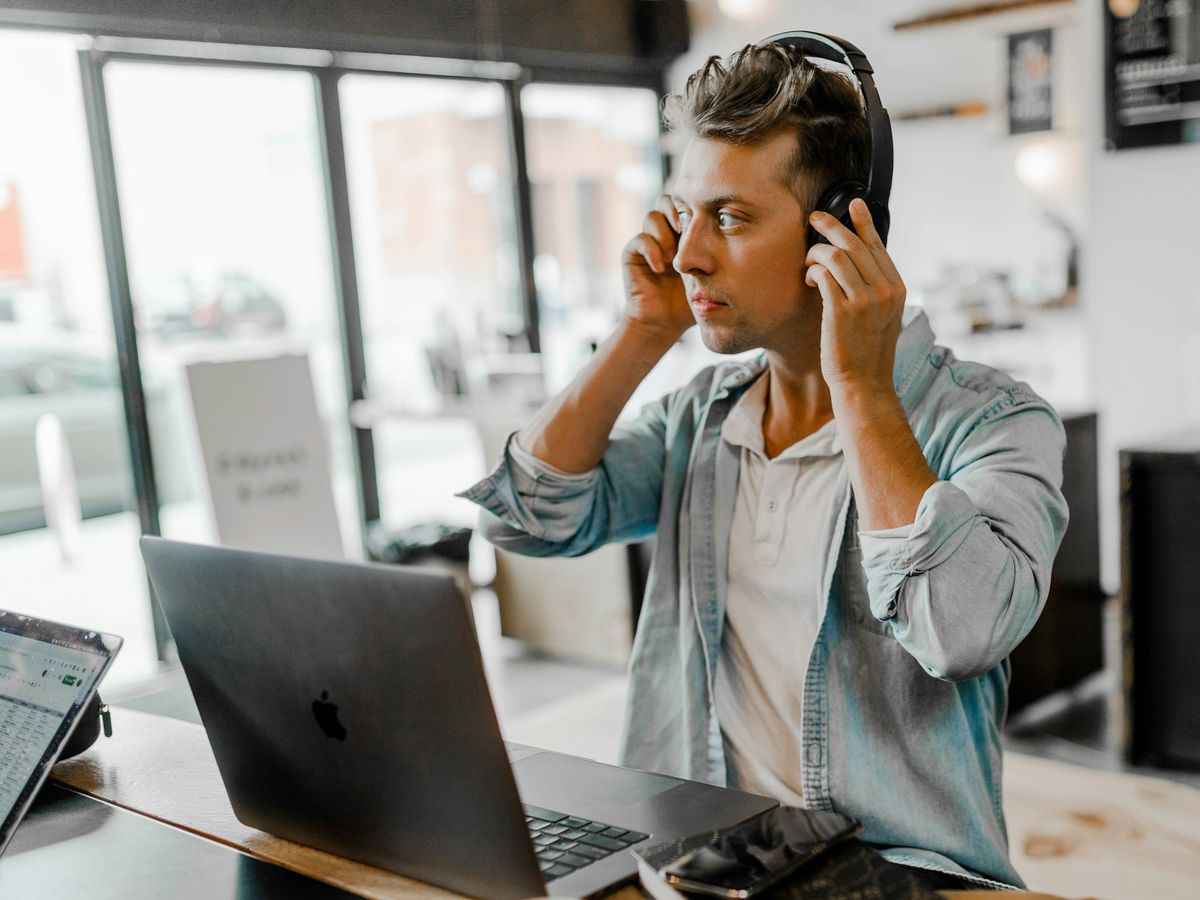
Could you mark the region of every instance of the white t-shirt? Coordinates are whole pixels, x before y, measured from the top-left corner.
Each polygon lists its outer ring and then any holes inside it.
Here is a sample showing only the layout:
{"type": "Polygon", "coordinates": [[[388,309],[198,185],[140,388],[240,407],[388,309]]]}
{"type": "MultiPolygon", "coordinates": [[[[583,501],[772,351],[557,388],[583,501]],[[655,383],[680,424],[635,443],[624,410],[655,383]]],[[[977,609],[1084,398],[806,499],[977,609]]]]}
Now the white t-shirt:
{"type": "MultiPolygon", "coordinates": [[[[722,440],[740,448],[740,473],[729,546],[729,570],[724,633],[715,684],[714,705],[724,740],[729,786],[803,806],[801,782],[804,679],[824,611],[823,587],[835,522],[850,486],[835,420],[768,460],[762,430],[769,380],[764,374],[741,397],[722,425],[722,440]]],[[[903,528],[860,533],[864,541],[904,539],[911,529],[903,528]]]]}

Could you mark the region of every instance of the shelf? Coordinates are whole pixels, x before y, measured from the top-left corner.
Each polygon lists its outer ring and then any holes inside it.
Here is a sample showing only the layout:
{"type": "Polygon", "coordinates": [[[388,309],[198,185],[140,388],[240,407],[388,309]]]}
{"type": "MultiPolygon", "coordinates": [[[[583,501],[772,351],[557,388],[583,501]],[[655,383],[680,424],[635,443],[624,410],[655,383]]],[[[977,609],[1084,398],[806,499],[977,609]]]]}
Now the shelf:
{"type": "Polygon", "coordinates": [[[892,113],[890,117],[893,122],[904,122],[919,121],[940,118],[971,117],[985,115],[990,111],[989,106],[982,102],[967,103],[911,109],[892,113]]]}
{"type": "Polygon", "coordinates": [[[941,9],[915,18],[902,21],[893,25],[894,30],[908,30],[952,23],[999,14],[1039,7],[1073,4],[1075,0],[995,0],[995,2],[985,2],[941,9]]]}

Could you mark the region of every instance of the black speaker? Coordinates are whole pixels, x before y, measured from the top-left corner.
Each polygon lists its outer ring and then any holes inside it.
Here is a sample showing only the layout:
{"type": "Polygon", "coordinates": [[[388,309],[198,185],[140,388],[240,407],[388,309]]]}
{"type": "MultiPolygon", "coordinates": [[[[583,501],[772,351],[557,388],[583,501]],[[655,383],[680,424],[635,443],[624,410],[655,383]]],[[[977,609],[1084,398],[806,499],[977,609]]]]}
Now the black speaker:
{"type": "Polygon", "coordinates": [[[1121,536],[1124,718],[1122,722],[1126,756],[1131,763],[1171,768],[1200,769],[1200,432],[1121,452],[1121,536]]]}
{"type": "Polygon", "coordinates": [[[1036,625],[1011,655],[1011,677],[1009,689],[1009,710],[1011,714],[1041,698],[1077,684],[1083,678],[1104,668],[1103,612],[1105,596],[1101,586],[1100,571],[1097,414],[1062,415],[1066,438],[1062,490],[1070,511],[1069,523],[1052,568],[1048,600],[1036,625]]]}

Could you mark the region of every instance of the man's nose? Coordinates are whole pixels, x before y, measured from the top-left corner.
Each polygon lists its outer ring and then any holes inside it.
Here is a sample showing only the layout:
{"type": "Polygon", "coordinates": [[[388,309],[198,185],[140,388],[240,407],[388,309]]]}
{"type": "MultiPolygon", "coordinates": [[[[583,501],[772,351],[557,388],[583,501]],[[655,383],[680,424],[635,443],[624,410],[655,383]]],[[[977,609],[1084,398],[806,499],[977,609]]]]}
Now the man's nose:
{"type": "Polygon", "coordinates": [[[705,239],[703,224],[694,217],[684,229],[680,236],[676,252],[672,264],[676,271],[681,274],[711,274],[713,267],[713,257],[705,239]]]}

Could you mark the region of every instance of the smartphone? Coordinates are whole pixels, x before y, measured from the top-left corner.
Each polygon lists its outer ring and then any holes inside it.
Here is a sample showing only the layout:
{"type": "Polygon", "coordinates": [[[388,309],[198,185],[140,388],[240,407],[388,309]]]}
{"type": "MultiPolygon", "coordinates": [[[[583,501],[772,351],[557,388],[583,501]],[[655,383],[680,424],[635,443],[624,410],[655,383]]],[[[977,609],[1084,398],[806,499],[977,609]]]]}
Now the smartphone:
{"type": "Polygon", "coordinates": [[[749,898],[780,883],[839,844],[856,836],[862,827],[858,820],[843,814],[792,807],[778,807],[744,823],[714,834],[709,841],[658,867],[658,874],[669,885],[682,891],[728,898],[749,898]]]}

